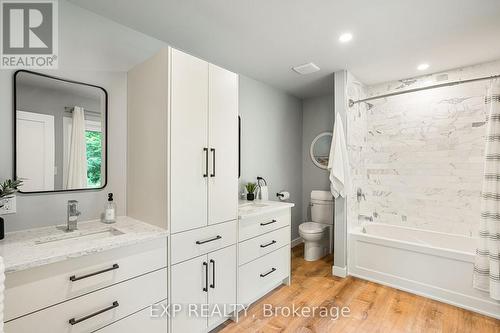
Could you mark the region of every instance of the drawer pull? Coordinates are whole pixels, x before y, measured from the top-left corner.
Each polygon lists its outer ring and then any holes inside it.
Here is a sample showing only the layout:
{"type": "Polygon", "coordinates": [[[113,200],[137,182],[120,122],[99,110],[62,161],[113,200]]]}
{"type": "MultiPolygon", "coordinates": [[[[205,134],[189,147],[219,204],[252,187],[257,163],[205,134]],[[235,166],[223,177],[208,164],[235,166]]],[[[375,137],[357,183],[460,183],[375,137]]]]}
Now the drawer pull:
{"type": "Polygon", "coordinates": [[[69,324],[74,325],[89,319],[103,313],[111,310],[118,307],[119,305],[118,301],[114,301],[111,306],[108,307],[91,314],[83,317],[79,319],[72,318],[69,320],[69,324]]]}
{"type": "Polygon", "coordinates": [[[209,159],[208,154],[209,154],[208,152],[208,148],[203,148],[203,150],[205,154],[205,173],[203,175],[204,178],[208,177],[208,167],[209,159]]]}
{"type": "Polygon", "coordinates": [[[105,269],[92,273],[84,275],[77,277],[74,275],[70,276],[69,280],[73,282],[80,280],[97,275],[114,270],[118,269],[119,267],[119,265],[117,264],[113,264],[113,266],[109,268],[105,269]]]}
{"type": "Polygon", "coordinates": [[[201,241],[196,241],[196,244],[199,245],[210,242],[217,240],[222,238],[222,236],[218,235],[216,237],[209,239],[201,241]]]}
{"type": "Polygon", "coordinates": [[[208,264],[207,262],[203,262],[203,267],[205,271],[205,286],[201,289],[205,292],[208,292],[208,264]]]}
{"type": "Polygon", "coordinates": [[[210,177],[215,177],[216,175],[215,171],[216,169],[216,152],[215,148],[211,148],[210,151],[211,151],[213,155],[213,159],[212,162],[213,160],[212,164],[213,162],[212,169],[212,174],[211,172],[210,177]]]}
{"type": "Polygon", "coordinates": [[[270,243],[266,244],[261,244],[260,247],[263,248],[270,246],[276,243],[275,239],[274,241],[273,239],[270,243]]]}
{"type": "Polygon", "coordinates": [[[215,260],[211,259],[210,258],[210,262],[212,265],[212,283],[210,284],[210,288],[211,288],[215,289],[215,281],[216,277],[215,268],[215,260]]]}
{"type": "Polygon", "coordinates": [[[262,274],[260,274],[260,277],[264,277],[276,271],[276,268],[272,268],[269,272],[262,274]]]}
{"type": "Polygon", "coordinates": [[[263,223],[260,223],[261,226],[265,226],[270,224],[275,223],[278,221],[274,219],[272,221],[263,223]]]}

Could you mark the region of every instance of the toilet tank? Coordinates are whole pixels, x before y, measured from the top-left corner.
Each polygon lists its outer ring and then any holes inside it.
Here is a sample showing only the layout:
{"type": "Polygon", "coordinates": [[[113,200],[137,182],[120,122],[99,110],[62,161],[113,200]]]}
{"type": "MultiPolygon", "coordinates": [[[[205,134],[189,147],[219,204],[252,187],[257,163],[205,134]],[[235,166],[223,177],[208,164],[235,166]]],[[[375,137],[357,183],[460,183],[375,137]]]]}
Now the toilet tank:
{"type": "Polygon", "coordinates": [[[324,201],[316,200],[311,200],[311,214],[312,222],[315,222],[325,224],[333,224],[333,202],[324,201]]]}
{"type": "Polygon", "coordinates": [[[311,216],[312,222],[320,223],[325,224],[333,224],[333,209],[334,205],[333,202],[333,198],[330,192],[324,191],[311,191],[311,216]]]}

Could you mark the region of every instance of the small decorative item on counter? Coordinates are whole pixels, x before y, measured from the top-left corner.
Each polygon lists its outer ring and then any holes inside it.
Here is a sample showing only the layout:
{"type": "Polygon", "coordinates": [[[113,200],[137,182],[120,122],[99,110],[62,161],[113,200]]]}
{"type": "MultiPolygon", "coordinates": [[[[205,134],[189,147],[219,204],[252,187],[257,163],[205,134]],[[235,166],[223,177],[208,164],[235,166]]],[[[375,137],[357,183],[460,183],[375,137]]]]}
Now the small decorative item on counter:
{"type": "Polygon", "coordinates": [[[105,208],[103,222],[108,224],[116,222],[116,205],[113,198],[113,193],[108,193],[108,199],[105,208]]]}
{"type": "Polygon", "coordinates": [[[255,198],[255,193],[257,186],[257,184],[255,183],[247,183],[245,187],[247,191],[247,200],[249,201],[253,201],[255,198]]]}
{"type": "MultiPolygon", "coordinates": [[[[6,199],[10,198],[17,192],[19,187],[22,186],[23,182],[22,180],[14,180],[8,179],[3,182],[0,186],[0,208],[4,207],[5,201],[6,199]]],[[[4,226],[4,219],[0,217],[0,240],[5,238],[4,237],[5,233],[4,234],[5,229],[4,226]]]]}

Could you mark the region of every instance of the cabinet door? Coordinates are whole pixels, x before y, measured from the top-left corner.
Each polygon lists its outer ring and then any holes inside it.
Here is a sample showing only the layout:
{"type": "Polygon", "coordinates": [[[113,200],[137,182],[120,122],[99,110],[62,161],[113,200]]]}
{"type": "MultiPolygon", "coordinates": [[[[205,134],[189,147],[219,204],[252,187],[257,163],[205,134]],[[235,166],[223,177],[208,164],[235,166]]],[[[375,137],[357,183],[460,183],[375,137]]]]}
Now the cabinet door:
{"type": "Polygon", "coordinates": [[[210,172],[209,187],[209,216],[208,223],[213,224],[237,219],[238,193],[238,75],[214,65],[209,64],[209,134],[210,156],[209,168],[210,172]]]}
{"type": "Polygon", "coordinates": [[[198,306],[202,304],[207,304],[208,287],[208,267],[207,256],[205,255],[171,266],[171,281],[172,285],[171,292],[171,304],[178,304],[182,306],[182,311],[178,312],[172,319],[172,332],[192,332],[190,333],[204,332],[207,327],[207,319],[200,316],[189,316],[189,305],[193,304],[198,306]]]}
{"type": "Polygon", "coordinates": [[[226,248],[208,254],[209,272],[209,290],[208,301],[211,307],[216,306],[215,310],[219,310],[214,312],[216,315],[209,317],[208,322],[209,329],[211,329],[228,319],[228,318],[224,316],[224,311],[231,312],[229,311],[236,303],[236,293],[237,289],[236,282],[237,263],[236,252],[236,245],[233,245],[226,248]],[[222,316],[220,316],[218,311],[222,312],[222,316]]]}
{"type": "Polygon", "coordinates": [[[207,201],[208,191],[207,187],[208,177],[207,173],[208,145],[208,63],[199,59],[176,50],[172,50],[171,91],[171,122],[170,126],[171,134],[170,176],[171,190],[170,196],[171,206],[171,229],[172,233],[188,230],[207,225],[207,201]]]}

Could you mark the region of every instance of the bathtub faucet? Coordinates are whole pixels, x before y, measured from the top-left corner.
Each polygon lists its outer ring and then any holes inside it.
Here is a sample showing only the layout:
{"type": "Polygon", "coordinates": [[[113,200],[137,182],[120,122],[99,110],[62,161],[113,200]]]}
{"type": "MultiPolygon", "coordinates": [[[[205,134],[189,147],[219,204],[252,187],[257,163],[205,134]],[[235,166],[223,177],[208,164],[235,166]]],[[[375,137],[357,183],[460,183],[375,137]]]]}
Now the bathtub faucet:
{"type": "Polygon", "coordinates": [[[356,195],[357,197],[357,201],[360,202],[361,202],[362,199],[366,201],[366,197],[361,188],[358,188],[357,191],[356,195]]]}
{"type": "Polygon", "coordinates": [[[373,216],[369,216],[360,214],[359,216],[358,214],[358,220],[367,221],[373,222],[374,218],[373,220],[373,216]]]}

